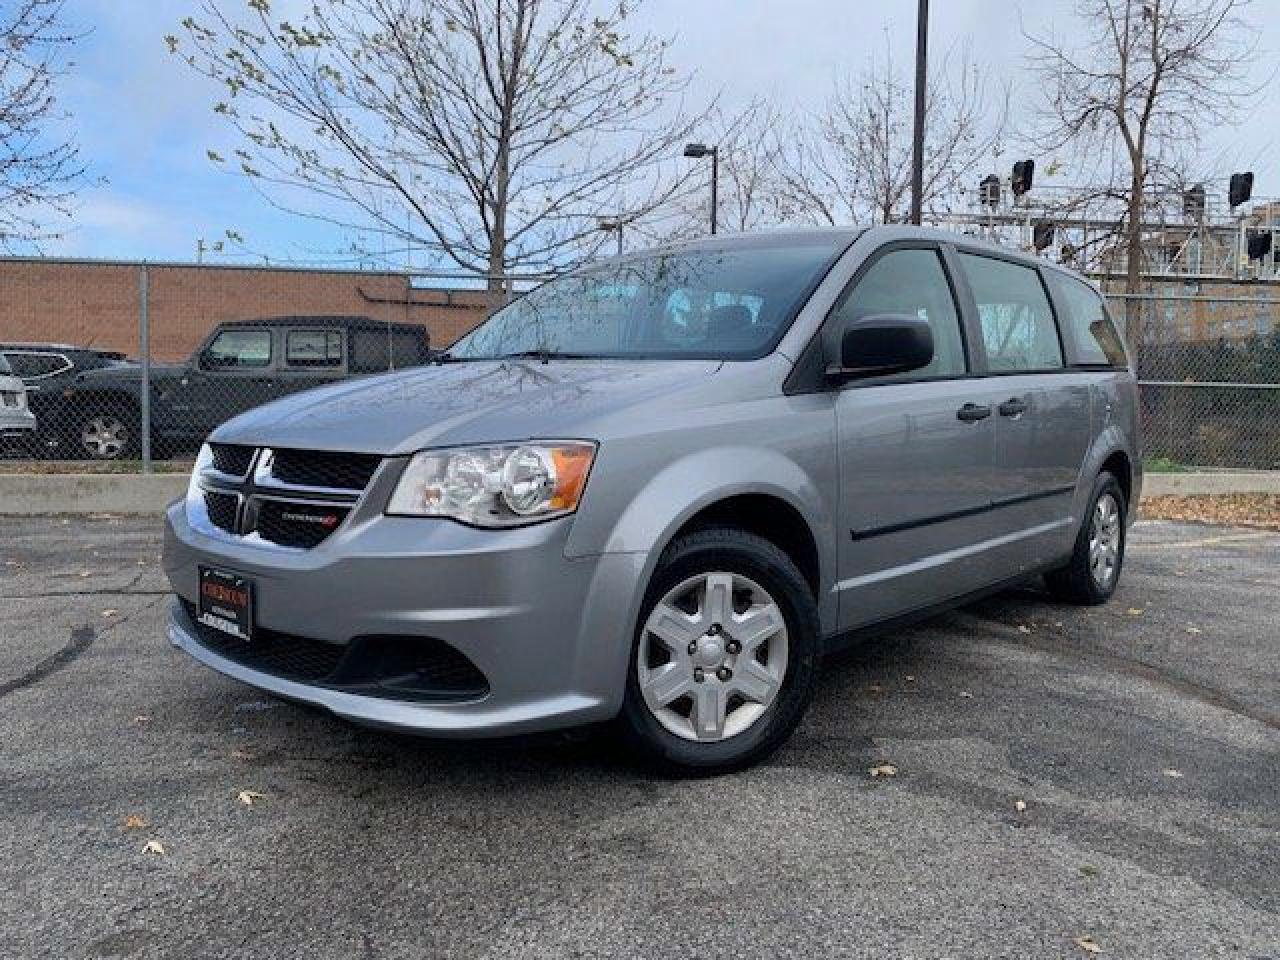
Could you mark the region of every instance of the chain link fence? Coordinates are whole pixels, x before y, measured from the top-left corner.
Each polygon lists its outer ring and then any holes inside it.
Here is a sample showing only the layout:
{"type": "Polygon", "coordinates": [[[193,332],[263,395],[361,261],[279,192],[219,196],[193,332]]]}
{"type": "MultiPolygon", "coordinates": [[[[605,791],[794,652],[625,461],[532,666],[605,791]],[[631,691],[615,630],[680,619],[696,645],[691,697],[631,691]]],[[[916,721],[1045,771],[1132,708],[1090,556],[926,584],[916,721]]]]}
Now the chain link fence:
{"type": "Polygon", "coordinates": [[[542,279],[535,277],[502,278],[497,292],[488,290],[486,279],[452,274],[0,258],[0,356],[25,385],[28,403],[36,418],[35,430],[5,436],[6,468],[57,469],[118,471],[183,469],[210,430],[239,413],[292,393],[338,381],[422,365],[512,296],[542,279]]]}
{"type": "Polygon", "coordinates": [[[1280,469],[1280,299],[1258,294],[1246,288],[1231,294],[1192,294],[1170,293],[1109,296],[1113,312],[1123,325],[1136,360],[1141,392],[1144,456],[1155,469],[1206,468],[1280,469]]]}
{"type": "MultiPolygon", "coordinates": [[[[0,354],[24,382],[37,428],[21,436],[4,435],[4,469],[128,471],[183,468],[210,430],[238,413],[279,397],[323,384],[423,364],[507,299],[544,278],[503,278],[498,293],[487,291],[484,279],[454,274],[0,258],[0,354]]],[[[1154,468],[1280,468],[1280,298],[1258,293],[1262,286],[1220,285],[1205,292],[1110,295],[1112,310],[1134,348],[1142,393],[1145,456],[1154,468]]]]}

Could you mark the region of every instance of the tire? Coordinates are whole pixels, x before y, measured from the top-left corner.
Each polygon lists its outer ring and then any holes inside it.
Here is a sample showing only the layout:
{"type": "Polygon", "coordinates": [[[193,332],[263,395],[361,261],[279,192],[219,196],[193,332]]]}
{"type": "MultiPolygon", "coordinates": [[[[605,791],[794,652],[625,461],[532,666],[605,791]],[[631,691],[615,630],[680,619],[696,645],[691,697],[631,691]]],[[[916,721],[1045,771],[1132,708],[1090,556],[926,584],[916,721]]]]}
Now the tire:
{"type": "Polygon", "coordinates": [[[136,412],[120,404],[85,407],[75,419],[75,425],[69,438],[70,446],[80,458],[102,461],[111,461],[136,457],[140,448],[140,427],[136,412]]]}
{"type": "Polygon", "coordinates": [[[1127,503],[1121,486],[1112,473],[1103,472],[1096,478],[1085,517],[1075,542],[1071,559],[1065,566],[1046,575],[1045,579],[1050,592],[1059,600],[1082,605],[1099,605],[1108,601],[1115,592],[1123,566],[1127,532],[1127,503]],[[1101,559],[1101,563],[1095,564],[1095,559],[1101,559]]]}
{"type": "Polygon", "coordinates": [[[663,552],[648,587],[632,643],[625,699],[620,719],[627,740],[642,759],[665,772],[678,775],[713,775],[740,769],[766,758],[784,742],[798,724],[812,696],[820,657],[820,627],[815,596],[793,561],[773,543],[735,528],[710,528],[681,536],[663,552]],[[732,607],[725,617],[725,596],[732,607]]]}

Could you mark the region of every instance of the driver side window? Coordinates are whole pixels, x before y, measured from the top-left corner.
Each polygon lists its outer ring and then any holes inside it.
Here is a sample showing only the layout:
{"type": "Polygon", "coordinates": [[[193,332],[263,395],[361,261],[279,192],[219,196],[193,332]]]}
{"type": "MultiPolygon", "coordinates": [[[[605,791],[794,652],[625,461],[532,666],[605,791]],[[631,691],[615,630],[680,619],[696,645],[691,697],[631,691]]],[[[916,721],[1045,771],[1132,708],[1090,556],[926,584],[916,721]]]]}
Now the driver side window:
{"type": "Polygon", "coordinates": [[[928,322],[934,339],[934,357],[926,367],[880,380],[887,381],[963,375],[967,371],[958,311],[938,251],[930,249],[897,249],[881,255],[836,305],[831,315],[837,330],[852,321],[875,315],[894,314],[918,317],[928,322]]]}
{"type": "Polygon", "coordinates": [[[215,337],[203,354],[201,366],[211,369],[260,368],[270,366],[272,353],[272,336],[270,330],[224,330],[215,337]]]}

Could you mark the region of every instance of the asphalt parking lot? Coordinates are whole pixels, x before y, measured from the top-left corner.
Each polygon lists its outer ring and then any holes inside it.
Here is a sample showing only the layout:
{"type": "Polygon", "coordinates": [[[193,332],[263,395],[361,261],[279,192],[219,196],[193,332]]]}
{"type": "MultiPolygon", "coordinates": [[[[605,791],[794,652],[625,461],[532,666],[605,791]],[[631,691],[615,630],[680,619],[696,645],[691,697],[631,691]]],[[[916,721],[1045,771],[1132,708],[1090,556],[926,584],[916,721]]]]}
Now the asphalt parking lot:
{"type": "Polygon", "coordinates": [[[627,764],[610,737],[444,745],[370,732],[263,696],[188,661],[164,640],[158,520],[105,518],[0,520],[0,957],[464,957],[679,956],[1078,957],[1280,957],[1280,534],[1150,522],[1135,528],[1123,588],[1107,608],[1084,610],[1055,605],[1032,590],[1009,593],[838,657],[798,735],[766,766],[724,779],[660,781],[627,764]]]}

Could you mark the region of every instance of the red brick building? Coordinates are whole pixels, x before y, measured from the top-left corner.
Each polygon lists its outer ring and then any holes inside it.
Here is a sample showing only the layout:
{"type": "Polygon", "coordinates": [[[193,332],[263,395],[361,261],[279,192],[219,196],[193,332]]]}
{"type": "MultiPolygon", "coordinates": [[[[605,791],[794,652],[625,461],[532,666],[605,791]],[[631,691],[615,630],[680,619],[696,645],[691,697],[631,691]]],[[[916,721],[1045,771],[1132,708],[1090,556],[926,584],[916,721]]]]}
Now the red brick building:
{"type": "MultiPolygon", "coordinates": [[[[308,269],[206,265],[148,265],[147,270],[152,356],[159,361],[178,360],[189,356],[210,329],[222,321],[292,314],[366,315],[381,320],[420,323],[428,328],[433,346],[445,347],[478,323],[488,312],[486,296],[480,291],[421,288],[403,274],[308,269]]],[[[135,357],[139,352],[140,265],[63,260],[0,258],[0,340],[68,343],[121,351],[135,357]]]]}

